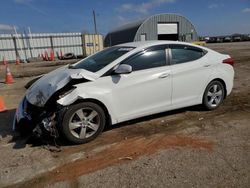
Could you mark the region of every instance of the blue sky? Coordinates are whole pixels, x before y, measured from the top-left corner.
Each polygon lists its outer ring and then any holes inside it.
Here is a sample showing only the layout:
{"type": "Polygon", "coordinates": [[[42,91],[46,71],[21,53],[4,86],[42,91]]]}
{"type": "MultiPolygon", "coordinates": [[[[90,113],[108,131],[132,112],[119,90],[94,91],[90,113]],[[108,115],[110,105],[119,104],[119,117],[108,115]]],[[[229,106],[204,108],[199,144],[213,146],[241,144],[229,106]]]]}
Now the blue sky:
{"type": "Polygon", "coordinates": [[[97,28],[100,33],[105,34],[110,30],[121,25],[135,20],[142,19],[154,14],[165,13],[178,13],[188,18],[195,26],[200,35],[220,35],[236,33],[250,33],[250,0],[101,0],[93,0],[89,1],[85,0],[0,0],[0,33],[7,33],[11,32],[13,26],[17,27],[20,32],[30,27],[33,32],[93,32],[94,28],[92,14],[92,10],[95,9],[97,16],[97,28]]]}

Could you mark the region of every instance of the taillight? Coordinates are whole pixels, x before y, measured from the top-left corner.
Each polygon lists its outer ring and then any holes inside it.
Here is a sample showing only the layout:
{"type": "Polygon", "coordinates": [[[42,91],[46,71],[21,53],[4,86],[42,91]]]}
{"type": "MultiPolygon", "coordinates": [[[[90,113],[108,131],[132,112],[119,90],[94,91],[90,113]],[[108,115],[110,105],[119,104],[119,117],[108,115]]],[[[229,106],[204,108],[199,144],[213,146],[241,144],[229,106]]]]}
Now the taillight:
{"type": "Polygon", "coordinates": [[[228,64],[232,66],[234,66],[234,62],[235,63],[233,59],[231,58],[226,58],[228,59],[224,59],[223,62],[223,63],[228,64]]]}

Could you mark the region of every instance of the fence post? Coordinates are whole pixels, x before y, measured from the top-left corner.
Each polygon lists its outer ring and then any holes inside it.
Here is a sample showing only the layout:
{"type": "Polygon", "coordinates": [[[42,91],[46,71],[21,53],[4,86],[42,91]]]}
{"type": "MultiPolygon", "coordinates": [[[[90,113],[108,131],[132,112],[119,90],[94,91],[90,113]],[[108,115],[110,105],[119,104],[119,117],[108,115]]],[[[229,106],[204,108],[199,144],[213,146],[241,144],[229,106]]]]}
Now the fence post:
{"type": "Polygon", "coordinates": [[[86,56],[86,48],[84,51],[85,45],[85,38],[83,33],[82,32],[81,37],[82,45],[81,43],[82,49],[82,55],[85,56],[86,56]]]}
{"type": "Polygon", "coordinates": [[[19,56],[20,59],[20,57],[17,47],[16,37],[14,36],[12,36],[13,40],[14,46],[16,56],[16,60],[19,56]]]}
{"type": "Polygon", "coordinates": [[[50,38],[51,49],[54,51],[53,38],[53,36],[48,37],[50,38]]]}

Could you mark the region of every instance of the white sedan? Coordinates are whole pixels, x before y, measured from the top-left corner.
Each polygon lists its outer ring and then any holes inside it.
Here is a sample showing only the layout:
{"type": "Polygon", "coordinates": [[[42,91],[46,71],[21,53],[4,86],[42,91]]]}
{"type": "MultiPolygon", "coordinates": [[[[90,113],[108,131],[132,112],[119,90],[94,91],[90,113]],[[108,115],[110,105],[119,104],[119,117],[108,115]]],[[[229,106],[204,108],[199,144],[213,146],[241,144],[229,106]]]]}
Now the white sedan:
{"type": "Polygon", "coordinates": [[[167,41],[148,41],[146,42],[136,42],[123,44],[108,48],[84,59],[75,64],[62,67],[45,75],[36,81],[27,91],[17,110],[13,127],[23,132],[27,132],[31,129],[35,133],[40,136],[44,130],[51,132],[57,128],[60,135],[64,136],[67,140],[73,143],[85,143],[97,137],[102,131],[106,125],[113,124],[153,114],[184,107],[201,104],[207,109],[210,110],[217,108],[231,91],[233,87],[234,71],[233,66],[234,62],[230,56],[219,53],[204,47],[181,42],[167,41]]]}

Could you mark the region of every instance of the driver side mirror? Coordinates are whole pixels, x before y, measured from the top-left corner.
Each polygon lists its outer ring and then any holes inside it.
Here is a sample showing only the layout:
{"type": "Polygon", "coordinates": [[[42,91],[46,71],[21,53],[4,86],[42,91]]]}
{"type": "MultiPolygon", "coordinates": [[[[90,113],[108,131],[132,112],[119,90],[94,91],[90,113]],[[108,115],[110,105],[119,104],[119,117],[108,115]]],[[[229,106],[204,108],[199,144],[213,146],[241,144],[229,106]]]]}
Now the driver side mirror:
{"type": "Polygon", "coordinates": [[[114,72],[117,74],[128,74],[132,72],[132,67],[130,65],[124,64],[120,64],[115,70],[114,72]]]}

